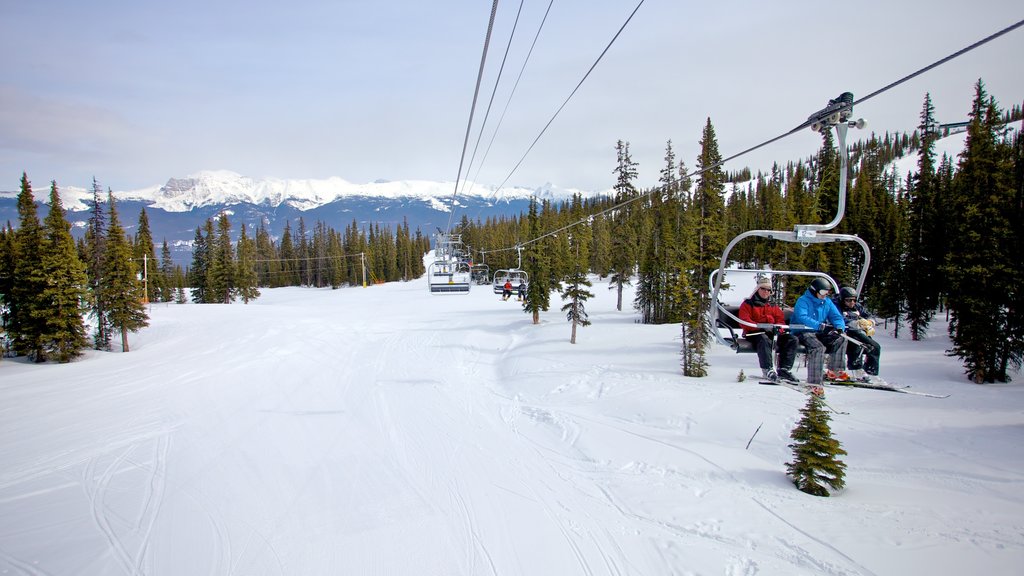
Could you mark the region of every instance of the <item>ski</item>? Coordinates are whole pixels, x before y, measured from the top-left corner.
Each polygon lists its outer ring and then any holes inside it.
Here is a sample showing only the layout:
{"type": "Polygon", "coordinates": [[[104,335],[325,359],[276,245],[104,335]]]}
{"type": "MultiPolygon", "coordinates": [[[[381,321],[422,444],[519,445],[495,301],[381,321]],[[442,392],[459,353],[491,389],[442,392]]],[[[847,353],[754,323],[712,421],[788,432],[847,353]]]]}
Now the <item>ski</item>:
{"type": "Polygon", "coordinates": [[[894,392],[934,398],[948,398],[949,394],[942,395],[910,390],[906,387],[902,387],[886,383],[874,383],[855,380],[840,381],[838,380],[825,380],[824,383],[828,386],[840,386],[870,389],[894,392]]]}
{"type": "Polygon", "coordinates": [[[809,395],[815,395],[822,399],[821,402],[828,410],[836,414],[848,416],[849,412],[841,411],[836,409],[823,400],[824,396],[824,388],[818,385],[810,385],[802,383],[796,383],[784,380],[760,380],[758,384],[767,385],[773,385],[788,388],[809,395]]]}

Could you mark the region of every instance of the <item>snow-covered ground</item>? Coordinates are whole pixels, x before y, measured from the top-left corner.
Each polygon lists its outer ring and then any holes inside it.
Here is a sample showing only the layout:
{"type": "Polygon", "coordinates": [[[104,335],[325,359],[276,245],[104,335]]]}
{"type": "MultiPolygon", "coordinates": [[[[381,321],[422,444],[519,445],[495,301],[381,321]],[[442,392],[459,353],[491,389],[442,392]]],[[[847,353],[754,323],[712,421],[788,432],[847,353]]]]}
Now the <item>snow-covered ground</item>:
{"type": "Polygon", "coordinates": [[[421,281],[332,291],[296,288],[267,290],[251,305],[153,305],[150,328],[131,336],[131,353],[91,353],[68,365],[34,365],[9,358],[0,363],[0,574],[149,575],[725,575],[1021,575],[1024,554],[1024,386],[968,384],[957,361],[942,354],[949,345],[940,316],[928,341],[912,342],[883,335],[883,376],[918,390],[952,395],[939,399],[860,389],[828,389],[828,403],[849,415],[833,415],[833,431],[847,451],[847,488],[828,499],[799,493],[784,475],[789,439],[806,397],[789,389],[736,381],[739,372],[756,373],[756,358],[713,346],[709,378],[680,377],[678,326],[640,326],[633,311],[614,311],[614,294],[598,283],[588,307],[593,322],[569,345],[569,326],[555,304],[536,326],[514,301],[504,302],[483,286],[467,296],[432,296],[421,281]]]}

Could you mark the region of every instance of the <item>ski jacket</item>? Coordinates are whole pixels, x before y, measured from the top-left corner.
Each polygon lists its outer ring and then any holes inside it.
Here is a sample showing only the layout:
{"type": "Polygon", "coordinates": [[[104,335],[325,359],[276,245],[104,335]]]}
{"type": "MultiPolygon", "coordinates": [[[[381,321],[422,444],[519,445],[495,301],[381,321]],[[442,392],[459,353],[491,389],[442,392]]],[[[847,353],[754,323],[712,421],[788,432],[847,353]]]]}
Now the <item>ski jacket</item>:
{"type": "MultiPolygon", "coordinates": [[[[756,293],[749,298],[743,301],[737,314],[740,319],[747,322],[759,323],[784,324],[784,317],[782,309],[766,301],[757,298],[756,293]]],[[[744,325],[742,327],[744,335],[753,332],[762,331],[758,328],[744,325]]]]}
{"type": "Polygon", "coordinates": [[[806,326],[803,328],[795,328],[791,331],[795,334],[819,331],[824,323],[829,323],[838,330],[846,330],[846,323],[843,316],[830,298],[817,298],[809,288],[796,302],[790,324],[806,326]]]}
{"type": "Polygon", "coordinates": [[[840,299],[836,299],[834,302],[840,312],[849,325],[850,321],[862,318],[872,319],[873,315],[860,303],[856,302],[853,308],[847,308],[840,299]]]}

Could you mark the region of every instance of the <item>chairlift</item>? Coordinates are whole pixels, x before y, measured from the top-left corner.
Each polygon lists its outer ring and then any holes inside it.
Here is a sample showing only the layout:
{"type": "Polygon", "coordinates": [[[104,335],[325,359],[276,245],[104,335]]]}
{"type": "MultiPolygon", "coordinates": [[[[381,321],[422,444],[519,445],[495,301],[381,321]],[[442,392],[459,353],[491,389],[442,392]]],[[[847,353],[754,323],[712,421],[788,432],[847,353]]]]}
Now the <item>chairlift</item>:
{"type": "Polygon", "coordinates": [[[822,272],[783,270],[727,270],[731,250],[742,240],[755,236],[781,241],[800,244],[804,246],[834,242],[855,242],[861,247],[864,259],[856,289],[859,294],[865,282],[870,264],[870,249],[864,240],[854,234],[822,233],[836,227],[845,215],[848,152],[845,142],[848,128],[863,128],[865,124],[863,118],[851,122],[853,98],[852,93],[846,92],[829,102],[828,106],[808,117],[809,127],[816,132],[836,127],[840,154],[840,172],[837,213],[832,221],[826,224],[797,224],[792,231],[752,230],[740,234],[731,240],[722,254],[719,268],[709,274],[709,286],[712,290],[712,303],[708,313],[713,335],[719,343],[730,346],[741,352],[740,339],[734,329],[744,326],[759,328],[771,327],[740,320],[736,314],[738,306],[730,309],[719,301],[723,279],[728,272],[759,273],[767,275],[791,275],[824,277],[838,293],[839,286],[834,279],[822,272]],[[727,329],[731,337],[724,337],[719,328],[727,329]]]}
{"type": "Polygon", "coordinates": [[[428,283],[431,294],[469,294],[472,276],[469,262],[460,257],[463,253],[460,236],[447,234],[440,232],[436,235],[435,254],[435,259],[428,267],[427,275],[428,283]]]}
{"type": "Polygon", "coordinates": [[[528,286],[529,282],[529,276],[527,272],[521,269],[521,246],[516,246],[518,256],[517,257],[518,262],[516,268],[500,269],[494,272],[492,285],[495,294],[502,294],[504,291],[504,286],[506,282],[510,283],[515,291],[522,284],[528,286]]]}
{"type": "Polygon", "coordinates": [[[491,280],[490,273],[490,269],[488,265],[483,263],[471,264],[471,279],[475,284],[480,285],[489,284],[491,280]]]}

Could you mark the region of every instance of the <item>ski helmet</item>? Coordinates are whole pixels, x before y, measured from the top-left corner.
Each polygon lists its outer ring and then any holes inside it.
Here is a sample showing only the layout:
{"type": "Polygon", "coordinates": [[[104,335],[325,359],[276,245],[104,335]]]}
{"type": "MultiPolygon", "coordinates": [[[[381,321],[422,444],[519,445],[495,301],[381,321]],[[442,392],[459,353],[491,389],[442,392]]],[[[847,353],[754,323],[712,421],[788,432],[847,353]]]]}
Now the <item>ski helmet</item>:
{"type": "Polygon", "coordinates": [[[847,299],[857,299],[857,291],[851,287],[847,286],[840,289],[840,298],[844,300],[847,299]]]}
{"type": "Polygon", "coordinates": [[[819,277],[813,280],[810,285],[811,291],[816,294],[820,294],[823,290],[827,292],[832,290],[832,287],[828,281],[823,278],[819,277]]]}

